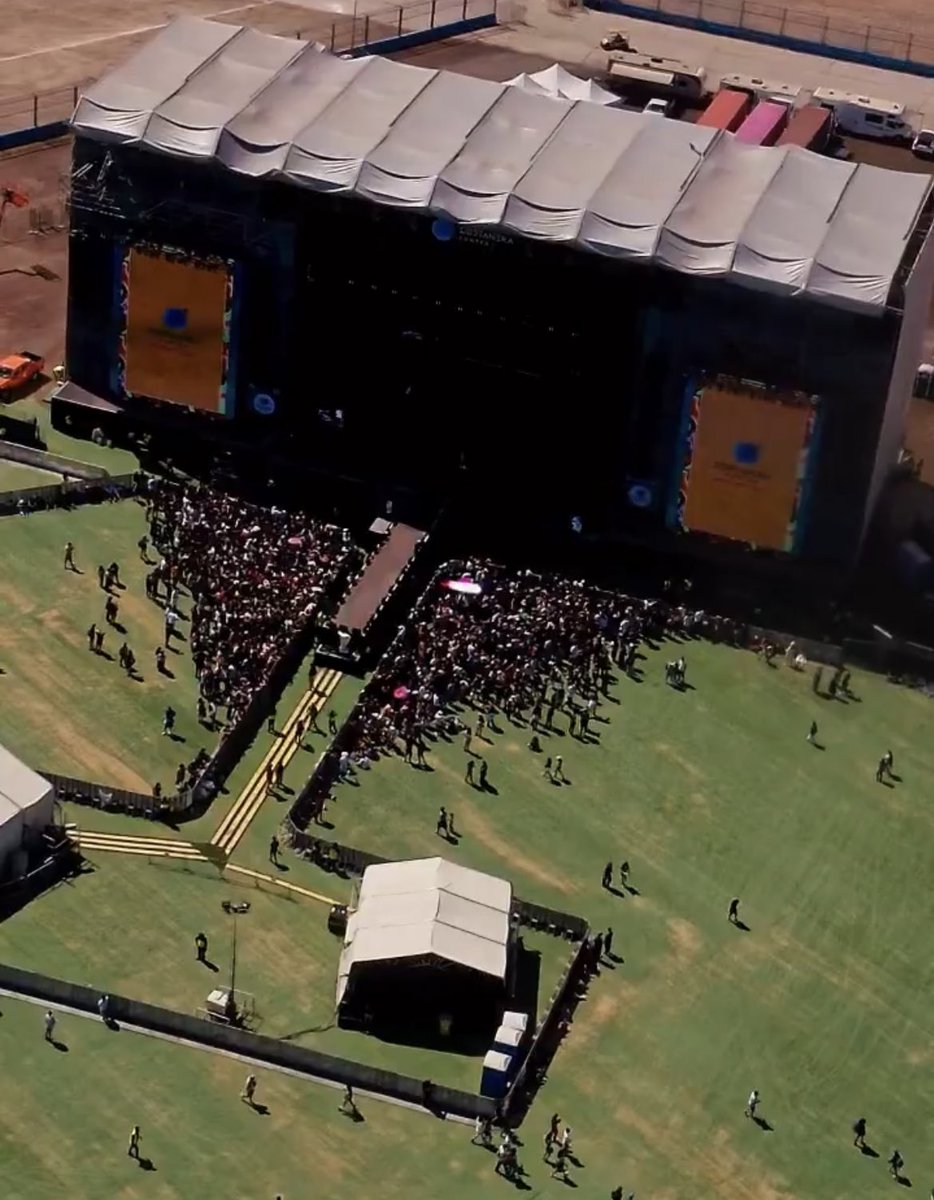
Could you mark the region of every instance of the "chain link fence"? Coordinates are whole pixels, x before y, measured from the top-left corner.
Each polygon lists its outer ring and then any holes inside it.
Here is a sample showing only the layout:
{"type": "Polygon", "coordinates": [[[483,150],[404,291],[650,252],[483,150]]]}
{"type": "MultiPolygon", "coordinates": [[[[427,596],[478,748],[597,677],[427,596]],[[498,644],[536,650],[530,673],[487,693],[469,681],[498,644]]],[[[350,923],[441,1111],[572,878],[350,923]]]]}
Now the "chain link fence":
{"type": "Polygon", "coordinates": [[[713,26],[751,34],[751,40],[767,40],[789,45],[802,44],[825,48],[829,57],[857,58],[869,62],[877,60],[919,68],[923,74],[934,74],[934,33],[883,23],[866,23],[843,16],[749,0],[601,0],[585,0],[591,8],[623,12],[636,18],[643,14],[661,19],[670,18],[672,23],[699,26],[713,26]]]}

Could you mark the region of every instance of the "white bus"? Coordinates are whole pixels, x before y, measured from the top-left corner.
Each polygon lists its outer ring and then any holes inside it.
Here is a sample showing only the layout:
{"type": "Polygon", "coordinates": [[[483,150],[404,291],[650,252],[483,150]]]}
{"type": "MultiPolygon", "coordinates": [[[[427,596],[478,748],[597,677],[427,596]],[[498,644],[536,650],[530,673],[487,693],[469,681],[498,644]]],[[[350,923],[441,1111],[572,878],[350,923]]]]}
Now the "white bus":
{"type": "Polygon", "coordinates": [[[655,95],[672,97],[691,103],[700,100],[706,93],[706,70],[674,59],[647,56],[633,52],[614,52],[609,55],[607,67],[609,82],[619,88],[650,92],[655,95]]]}

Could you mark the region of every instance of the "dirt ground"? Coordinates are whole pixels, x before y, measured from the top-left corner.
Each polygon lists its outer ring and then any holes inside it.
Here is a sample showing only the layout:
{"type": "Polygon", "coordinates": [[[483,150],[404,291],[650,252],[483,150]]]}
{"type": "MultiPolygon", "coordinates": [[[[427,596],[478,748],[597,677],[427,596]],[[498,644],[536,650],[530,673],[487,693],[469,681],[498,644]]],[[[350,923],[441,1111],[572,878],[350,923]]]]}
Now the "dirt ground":
{"type": "MultiPolygon", "coordinates": [[[[23,124],[33,109],[33,93],[44,93],[39,106],[44,120],[64,119],[71,113],[72,88],[98,77],[118,64],[163,25],[180,15],[197,15],[285,36],[319,40],[342,51],[363,41],[365,28],[371,40],[399,31],[398,2],[387,0],[256,0],[225,5],[222,0],[87,0],[57,9],[53,33],[48,32],[47,8],[37,0],[2,0],[4,41],[0,55],[0,130],[23,124]]],[[[403,30],[428,28],[432,9],[437,23],[455,20],[461,15],[463,0],[404,0],[403,30]]],[[[468,0],[468,12],[480,12],[480,0],[468,0]]]]}
{"type": "Polygon", "coordinates": [[[58,142],[0,154],[0,184],[12,185],[30,197],[29,209],[7,209],[0,231],[0,354],[25,347],[42,354],[50,368],[63,360],[67,277],[67,234],[64,229],[65,216],[61,183],[70,166],[70,138],[58,142]],[[47,215],[52,231],[45,233],[30,233],[30,216],[47,215]]]}

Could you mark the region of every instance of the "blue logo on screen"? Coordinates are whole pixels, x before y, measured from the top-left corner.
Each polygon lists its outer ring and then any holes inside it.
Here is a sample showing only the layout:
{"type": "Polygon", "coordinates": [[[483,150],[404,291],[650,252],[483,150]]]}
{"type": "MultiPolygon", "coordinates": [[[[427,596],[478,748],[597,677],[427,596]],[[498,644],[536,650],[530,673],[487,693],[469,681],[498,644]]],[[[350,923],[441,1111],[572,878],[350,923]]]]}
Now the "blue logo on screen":
{"type": "Polygon", "coordinates": [[[186,308],[170,307],[164,310],[162,321],[165,328],[173,332],[178,332],[183,330],[187,327],[188,319],[188,311],[186,308]]]}
{"type": "Polygon", "coordinates": [[[740,465],[747,466],[752,466],[759,462],[759,446],[751,442],[739,442],[734,445],[733,452],[733,457],[735,462],[740,465]]]}
{"type": "Polygon", "coordinates": [[[450,221],[440,218],[433,221],[431,228],[432,234],[436,240],[443,242],[451,241],[455,237],[456,231],[456,224],[450,221]]]}

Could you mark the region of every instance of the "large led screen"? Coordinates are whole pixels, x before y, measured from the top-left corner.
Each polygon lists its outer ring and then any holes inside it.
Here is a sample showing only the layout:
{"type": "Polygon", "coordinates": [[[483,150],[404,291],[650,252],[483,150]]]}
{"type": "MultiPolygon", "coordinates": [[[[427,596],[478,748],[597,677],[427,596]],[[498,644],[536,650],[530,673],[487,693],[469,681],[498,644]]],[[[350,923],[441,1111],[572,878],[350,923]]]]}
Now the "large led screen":
{"type": "Polygon", "coordinates": [[[813,437],[817,402],[794,393],[781,393],[740,383],[719,381],[694,390],[690,398],[685,445],[675,521],[680,528],[746,543],[761,548],[791,551],[800,532],[800,507],[813,437]]]}
{"type": "Polygon", "coordinates": [[[162,400],[212,413],[227,415],[229,334],[233,278],[229,264],[219,260],[203,261],[169,251],[137,247],[129,250],[123,264],[122,295],[125,317],[122,353],[125,392],[130,395],[162,400]]]}

